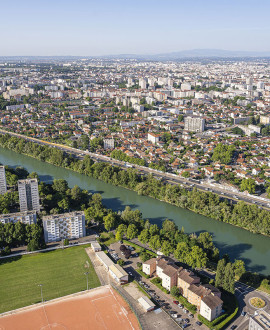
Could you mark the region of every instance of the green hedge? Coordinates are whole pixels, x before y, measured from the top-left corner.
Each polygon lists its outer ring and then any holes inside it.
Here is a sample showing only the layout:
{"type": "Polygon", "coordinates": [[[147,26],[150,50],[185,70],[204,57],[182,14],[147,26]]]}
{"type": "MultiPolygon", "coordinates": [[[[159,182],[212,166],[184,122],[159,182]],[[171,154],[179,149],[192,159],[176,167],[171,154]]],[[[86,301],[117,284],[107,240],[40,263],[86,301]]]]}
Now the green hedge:
{"type": "Polygon", "coordinates": [[[226,325],[226,329],[228,325],[234,318],[235,318],[238,312],[239,308],[238,306],[237,306],[234,312],[230,315],[223,321],[219,324],[217,325],[216,329],[224,329],[226,325]]]}
{"type": "Polygon", "coordinates": [[[182,296],[178,296],[180,297],[176,298],[180,303],[184,305],[185,308],[189,310],[192,314],[195,314],[197,311],[197,307],[194,305],[188,302],[186,298],[182,296]]]}
{"type": "Polygon", "coordinates": [[[198,319],[203,323],[209,328],[211,329],[220,330],[228,327],[228,324],[234,319],[238,312],[239,307],[238,306],[238,302],[236,298],[234,297],[233,305],[235,305],[233,312],[228,315],[228,313],[225,313],[217,318],[211,322],[205,319],[203,316],[199,315],[198,314],[198,319]]]}
{"type": "Polygon", "coordinates": [[[149,275],[146,274],[142,271],[138,269],[135,270],[143,277],[147,279],[149,279],[149,275]]]}
{"type": "Polygon", "coordinates": [[[135,243],[131,242],[127,240],[123,240],[123,244],[124,243],[128,245],[132,246],[137,249],[145,249],[145,251],[149,254],[154,257],[157,257],[157,254],[152,251],[145,248],[135,243]]]}
{"type": "Polygon", "coordinates": [[[150,282],[157,286],[158,288],[167,294],[171,293],[161,285],[160,280],[159,278],[155,278],[150,281],[150,282]]]}

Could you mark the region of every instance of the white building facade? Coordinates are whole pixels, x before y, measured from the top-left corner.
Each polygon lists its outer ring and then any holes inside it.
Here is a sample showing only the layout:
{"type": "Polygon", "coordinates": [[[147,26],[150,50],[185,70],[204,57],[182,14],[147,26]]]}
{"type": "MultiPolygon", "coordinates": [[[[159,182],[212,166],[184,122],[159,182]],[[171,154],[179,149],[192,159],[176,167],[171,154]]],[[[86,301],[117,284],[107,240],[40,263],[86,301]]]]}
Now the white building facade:
{"type": "Polygon", "coordinates": [[[64,239],[74,239],[86,236],[85,225],[85,217],[84,212],[80,211],[75,211],[75,212],[60,214],[52,215],[43,217],[44,236],[45,242],[51,242],[58,241],[64,239]]]}
{"type": "Polygon", "coordinates": [[[38,212],[40,211],[39,195],[38,186],[38,182],[36,178],[32,179],[18,180],[18,188],[19,196],[20,210],[21,212],[34,210],[38,212]]]}
{"type": "Polygon", "coordinates": [[[6,181],[5,168],[4,166],[0,166],[0,194],[5,194],[7,191],[6,181]]]}

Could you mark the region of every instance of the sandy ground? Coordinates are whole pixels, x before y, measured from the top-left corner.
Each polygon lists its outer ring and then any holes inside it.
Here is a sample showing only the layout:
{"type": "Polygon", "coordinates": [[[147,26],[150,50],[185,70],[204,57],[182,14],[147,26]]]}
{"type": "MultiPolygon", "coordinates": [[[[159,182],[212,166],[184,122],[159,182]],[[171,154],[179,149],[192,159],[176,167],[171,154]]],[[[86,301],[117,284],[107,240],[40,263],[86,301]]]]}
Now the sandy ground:
{"type": "Polygon", "coordinates": [[[96,330],[100,329],[119,330],[133,329],[135,330],[139,329],[139,325],[137,319],[130,309],[128,305],[118,293],[109,287],[101,287],[87,292],[66,297],[32,307],[31,306],[8,313],[0,317],[0,330],[55,330],[74,329],[78,330],[91,329],[96,330]]]}

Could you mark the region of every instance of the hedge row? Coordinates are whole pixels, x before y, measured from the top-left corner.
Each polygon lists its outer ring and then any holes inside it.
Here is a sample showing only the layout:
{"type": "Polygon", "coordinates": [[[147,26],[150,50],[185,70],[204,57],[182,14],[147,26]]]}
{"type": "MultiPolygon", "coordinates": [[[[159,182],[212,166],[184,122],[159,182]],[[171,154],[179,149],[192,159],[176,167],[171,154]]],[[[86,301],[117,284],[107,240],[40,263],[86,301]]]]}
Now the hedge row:
{"type": "Polygon", "coordinates": [[[159,282],[158,278],[155,278],[149,281],[158,287],[158,288],[167,294],[171,293],[170,292],[162,286],[159,282]]]}
{"type": "Polygon", "coordinates": [[[137,272],[143,277],[147,279],[149,279],[149,275],[145,274],[142,270],[136,269],[137,272]]]}

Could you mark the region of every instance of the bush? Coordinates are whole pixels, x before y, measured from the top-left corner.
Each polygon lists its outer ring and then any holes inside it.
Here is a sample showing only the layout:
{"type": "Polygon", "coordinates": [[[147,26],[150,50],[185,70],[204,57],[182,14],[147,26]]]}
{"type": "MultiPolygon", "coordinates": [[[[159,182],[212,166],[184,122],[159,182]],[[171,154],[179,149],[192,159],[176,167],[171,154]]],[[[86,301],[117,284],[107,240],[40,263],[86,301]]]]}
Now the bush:
{"type": "Polygon", "coordinates": [[[151,278],[150,277],[149,275],[145,274],[142,270],[138,269],[136,269],[137,273],[138,273],[143,277],[147,279],[151,278]]]}
{"type": "Polygon", "coordinates": [[[167,290],[167,289],[163,287],[161,283],[162,283],[162,280],[158,277],[155,278],[150,281],[155,285],[161,290],[167,294],[171,293],[167,290]]]}
{"type": "Polygon", "coordinates": [[[121,265],[119,266],[124,266],[125,265],[125,261],[121,259],[120,258],[117,262],[117,264],[121,265]]]}
{"type": "Polygon", "coordinates": [[[147,261],[147,260],[151,259],[151,255],[146,252],[141,252],[140,254],[140,258],[142,261],[143,262],[147,261]]]}
{"type": "Polygon", "coordinates": [[[0,251],[0,256],[5,256],[11,254],[11,250],[9,246],[6,246],[5,248],[0,251]]]}
{"type": "Polygon", "coordinates": [[[174,297],[178,298],[180,295],[180,291],[178,287],[177,286],[173,286],[171,290],[171,295],[174,297]]]}
{"type": "Polygon", "coordinates": [[[69,241],[66,237],[66,239],[64,239],[64,244],[65,246],[69,245],[69,241]]]}
{"type": "Polygon", "coordinates": [[[142,269],[142,263],[138,262],[137,262],[136,266],[137,264],[137,268],[142,269]]]}
{"type": "Polygon", "coordinates": [[[39,245],[37,241],[38,240],[33,239],[31,240],[30,241],[27,246],[27,250],[28,252],[35,251],[39,249],[39,245]]]}

